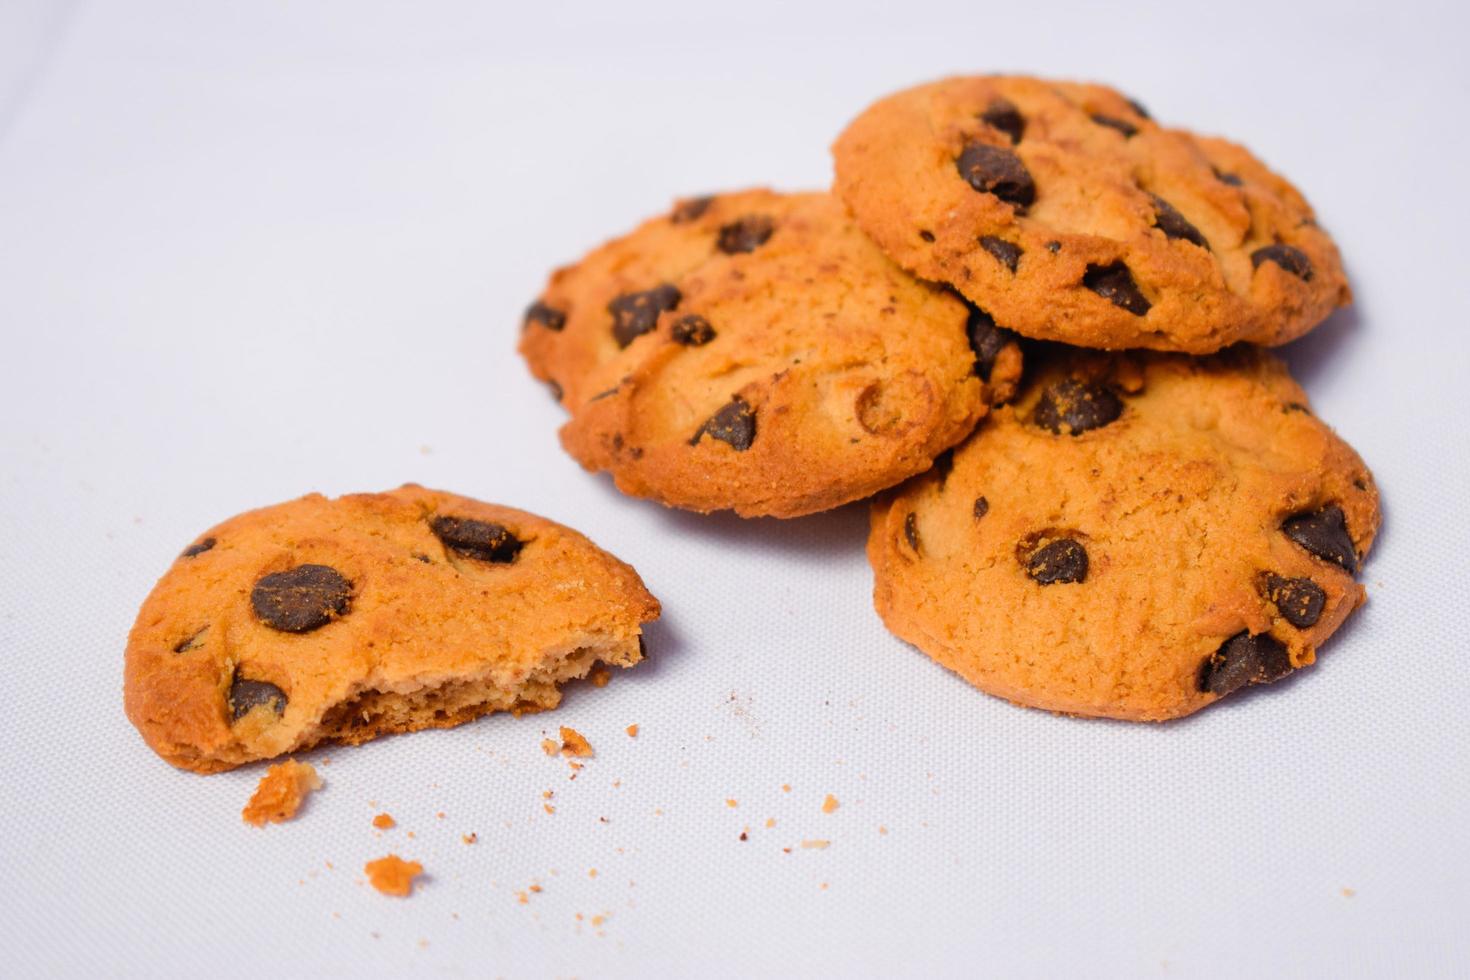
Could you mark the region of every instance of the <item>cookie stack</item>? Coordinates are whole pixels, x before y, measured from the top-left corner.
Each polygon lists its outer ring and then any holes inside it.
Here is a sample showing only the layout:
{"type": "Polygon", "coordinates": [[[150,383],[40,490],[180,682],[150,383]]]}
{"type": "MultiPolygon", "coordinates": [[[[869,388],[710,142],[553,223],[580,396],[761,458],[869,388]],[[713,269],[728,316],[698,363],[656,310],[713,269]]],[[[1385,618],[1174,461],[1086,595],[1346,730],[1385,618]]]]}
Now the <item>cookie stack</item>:
{"type": "Polygon", "coordinates": [[[1378,495],[1362,459],[1317,418],[1281,362],[1259,349],[1297,338],[1351,298],[1339,254],[1299,191],[1236,144],[1158,125],[1138,103],[1105,86],[990,76],[947,79],[890,96],[869,107],[836,139],[833,193],[782,194],[758,190],[691,198],[557,273],[526,313],[520,352],[571,415],[561,442],[588,470],[609,472],[621,491],[698,512],[731,509],[744,516],[798,517],[874,495],[869,545],[878,611],[891,630],[982,689],[1022,704],[1085,715],[1154,721],[1187,714],[1245,686],[1273,681],[1313,661],[1318,647],[1365,598],[1355,576],[1379,526],[1378,495]]]}

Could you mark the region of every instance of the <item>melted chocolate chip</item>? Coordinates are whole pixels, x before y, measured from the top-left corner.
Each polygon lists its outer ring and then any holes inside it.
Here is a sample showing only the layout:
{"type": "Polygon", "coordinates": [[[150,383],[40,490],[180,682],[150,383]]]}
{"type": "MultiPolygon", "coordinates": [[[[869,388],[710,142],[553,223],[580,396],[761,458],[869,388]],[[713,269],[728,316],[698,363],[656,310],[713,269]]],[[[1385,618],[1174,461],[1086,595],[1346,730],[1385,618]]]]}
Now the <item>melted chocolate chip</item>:
{"type": "Polygon", "coordinates": [[[1006,134],[1013,145],[1019,142],[1023,136],[1025,121],[1018,108],[1007,99],[997,97],[979,117],[985,124],[1006,134]]]}
{"type": "Polygon", "coordinates": [[[1033,551],[1026,559],[1026,574],[1041,585],[1077,583],[1083,582],[1088,572],[1089,562],[1085,548],[1074,539],[1062,538],[1053,541],[1033,551]]]}
{"type": "Polygon", "coordinates": [[[737,395],[727,404],[714,413],[696,432],[689,442],[696,446],[704,435],[725,442],[739,452],[750,449],[756,435],[756,420],[755,413],[744,399],[737,395]]]}
{"type": "Polygon", "coordinates": [[[970,304],[970,311],[966,329],[970,345],[975,355],[975,373],[984,381],[989,381],[995,361],[1000,353],[1015,338],[1013,333],[997,325],[992,317],[985,311],[970,304]]]}
{"type": "Polygon", "coordinates": [[[691,314],[681,317],[675,321],[671,329],[671,336],[674,341],[685,346],[702,346],[715,339],[716,333],[708,321],[702,316],[695,314],[691,314]]]}
{"type": "Polygon", "coordinates": [[[979,240],[980,244],[985,251],[1004,265],[1012,272],[1016,271],[1018,263],[1023,251],[1019,246],[1000,238],[993,236],[982,236],[979,240]]]}
{"type": "Polygon", "coordinates": [[[683,296],[678,288],[666,283],[645,291],[620,295],[609,302],[607,308],[613,317],[612,333],[620,348],[625,348],[637,337],[654,329],[661,313],[676,309],[683,296]]]}
{"type": "Polygon", "coordinates": [[[1351,573],[1357,573],[1358,558],[1350,535],[1346,527],[1344,511],[1338,506],[1332,505],[1315,512],[1296,514],[1282,523],[1281,529],[1286,536],[1314,556],[1336,564],[1351,573]]]}
{"type": "Polygon", "coordinates": [[[253,613],[267,626],[283,632],[302,633],[313,631],[348,613],[352,596],[352,583],[330,566],[318,564],[304,564],[286,571],[269,574],[257,581],[251,593],[253,613]]]}
{"type": "Polygon", "coordinates": [[[1089,383],[1073,379],[1067,379],[1049,386],[1043,392],[1034,411],[1033,420],[1035,424],[1056,434],[1066,433],[1073,436],[1108,425],[1121,415],[1123,408],[1122,400],[1110,389],[1102,385],[1089,383]]]}
{"type": "Polygon", "coordinates": [[[1326,599],[1326,592],[1309,578],[1287,578],[1267,572],[1261,579],[1262,595],[1277,606],[1281,615],[1292,625],[1298,628],[1308,628],[1316,624],[1323,610],[1326,599]]]}
{"type": "Polygon", "coordinates": [[[1220,170],[1212,167],[1216,178],[1221,182],[1230,186],[1238,187],[1243,186],[1243,181],[1238,175],[1220,170]]]}
{"type": "Polygon", "coordinates": [[[1091,117],[1093,121],[1099,125],[1116,130],[1126,138],[1130,138],[1138,133],[1137,127],[1123,119],[1095,112],[1091,117]]]}
{"type": "Polygon", "coordinates": [[[1293,246],[1282,244],[1273,244],[1255,250],[1251,255],[1253,267],[1258,268],[1265,262],[1272,262],[1288,272],[1306,281],[1311,281],[1313,274],[1312,264],[1306,254],[1293,246]]]}
{"type": "Polygon", "coordinates": [[[202,637],[209,627],[207,625],[199,629],[189,636],[176,643],[172,650],[176,653],[184,653],[198,648],[203,645],[202,637]]]}
{"type": "Polygon", "coordinates": [[[983,143],[971,143],[965,147],[956,162],[958,171],[976,191],[994,194],[999,199],[1024,208],[1035,200],[1035,186],[1031,175],[1018,156],[1014,152],[983,143]]]}
{"type": "Polygon", "coordinates": [[[747,215],[721,227],[718,234],[717,245],[719,250],[728,254],[749,253],[761,246],[771,237],[775,227],[773,220],[769,217],[762,215],[747,215]]]}
{"type": "Polygon", "coordinates": [[[1126,265],[1119,261],[1105,266],[1089,265],[1084,274],[1083,285],[1115,305],[1137,316],[1146,315],[1152,304],[1143,296],[1126,265]]]}
{"type": "Polygon", "coordinates": [[[917,554],[919,552],[920,544],[916,521],[916,514],[911,512],[905,516],[904,527],[904,536],[911,549],[917,554]]]}
{"type": "Polygon", "coordinates": [[[1161,197],[1149,194],[1155,209],[1155,226],[1171,239],[1181,239],[1208,250],[1209,246],[1202,233],[1175,208],[1161,197]]]}
{"type": "Polygon", "coordinates": [[[523,329],[528,328],[533,325],[538,325],[553,331],[560,331],[565,327],[566,316],[564,312],[551,307],[538,300],[529,306],[525,312],[523,320],[523,329]]]}
{"type": "Polygon", "coordinates": [[[703,216],[714,200],[714,196],[698,196],[680,201],[673,210],[670,216],[671,222],[677,224],[692,222],[703,216]]]}
{"type": "Polygon", "coordinates": [[[1252,634],[1242,632],[1225,641],[1217,651],[1202,664],[1198,681],[1199,691],[1224,696],[1248,685],[1273,682],[1290,673],[1292,669],[1287,652],[1283,645],[1268,634],[1252,634]]]}
{"type": "Polygon", "coordinates": [[[974,502],[973,509],[973,515],[976,520],[983,518],[988,513],[989,507],[988,500],[983,496],[978,496],[974,502]]]}
{"type": "Polygon", "coordinates": [[[283,691],[275,685],[267,682],[246,679],[240,676],[237,670],[227,696],[227,704],[233,721],[238,721],[258,706],[267,706],[278,718],[284,712],[288,699],[283,691]]]}
{"type": "Polygon", "coordinates": [[[439,515],[430,520],[430,528],[443,544],[459,555],[494,563],[509,563],[514,561],[525,544],[505,527],[497,523],[439,515]]]}
{"type": "Polygon", "coordinates": [[[189,558],[195,557],[210,550],[217,544],[215,537],[206,537],[191,545],[182,552],[180,557],[189,558]]]}

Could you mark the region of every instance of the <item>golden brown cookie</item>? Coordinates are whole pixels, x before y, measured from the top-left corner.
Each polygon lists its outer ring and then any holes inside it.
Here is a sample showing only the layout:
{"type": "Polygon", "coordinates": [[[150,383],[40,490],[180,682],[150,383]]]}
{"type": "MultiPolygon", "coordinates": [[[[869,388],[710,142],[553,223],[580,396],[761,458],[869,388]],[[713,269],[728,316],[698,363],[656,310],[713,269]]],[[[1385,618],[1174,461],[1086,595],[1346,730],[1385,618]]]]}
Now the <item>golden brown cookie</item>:
{"type": "Polygon", "coordinates": [[[1366,597],[1353,577],[1379,526],[1378,493],[1358,455],[1308,410],[1304,394],[1276,358],[1244,345],[1203,360],[1169,354],[1031,353],[1027,381],[1015,404],[999,409],[940,466],[875,503],[867,551],[875,572],[875,603],[888,628],[983,690],[1021,704],[1074,714],[1156,721],[1188,714],[1248,684],[1269,682],[1313,662],[1316,650],[1366,597]]]}
{"type": "Polygon", "coordinates": [[[1008,394],[1020,370],[1020,350],[987,316],[973,312],[951,292],[917,281],[885,258],[854,226],[839,202],[826,193],[786,194],[755,190],[689,200],[554,274],[542,297],[527,310],[520,348],[536,377],[548,381],[573,416],[561,432],[564,447],[590,471],[608,470],[621,491],[698,512],[732,509],[745,516],[793,517],[834,507],[892,485],[930,466],[935,456],[967,435],[992,398],[1008,394]]]}
{"type": "Polygon", "coordinates": [[[888,96],[861,114],[834,143],[837,191],[861,226],[896,262],[923,278],[952,285],[1001,324],[1026,336],[1097,348],[1147,348],[1208,353],[1242,340],[1274,346],[1301,335],[1351,298],[1337,250],[1299,191],[1238,145],[1158,125],[1138,104],[1103,86],[1008,76],[955,77],[888,96]]]}
{"type": "Polygon", "coordinates": [[[559,683],[584,676],[599,662],[627,667],[641,660],[641,624],[658,618],[659,606],[633,569],[566,527],[534,515],[408,484],[393,492],[327,498],[315,495],[239,515],[210,530],[178,558],[143,604],[127,643],[124,692],[127,715],[159,756],[180,767],[210,773],[331,741],[358,743],[383,734],[457,725],[491,711],[552,709],[560,702],[559,683]]]}

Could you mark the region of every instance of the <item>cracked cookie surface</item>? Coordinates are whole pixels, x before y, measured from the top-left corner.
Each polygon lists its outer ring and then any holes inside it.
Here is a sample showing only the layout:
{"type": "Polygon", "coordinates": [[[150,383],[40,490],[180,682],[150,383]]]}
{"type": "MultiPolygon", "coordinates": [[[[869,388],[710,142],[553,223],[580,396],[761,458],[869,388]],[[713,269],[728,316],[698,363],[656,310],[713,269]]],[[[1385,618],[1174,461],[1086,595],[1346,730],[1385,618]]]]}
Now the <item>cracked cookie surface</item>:
{"type": "Polygon", "coordinates": [[[1243,345],[1208,358],[1146,353],[1114,354],[1058,350],[1028,354],[1028,376],[1014,404],[998,408],[955,453],[947,470],[937,467],[874,503],[867,550],[875,575],[875,605],[890,630],[983,690],[1020,704],[1068,713],[1136,720],[1161,720],[1187,714],[1249,684],[1266,683],[1313,662],[1316,650],[1366,597],[1354,576],[1379,527],[1378,493],[1359,455],[1311,413],[1301,390],[1271,355],[1243,345]]]}
{"type": "Polygon", "coordinates": [[[694,511],[732,509],[744,516],[796,517],[859,499],[922,471],[971,430],[990,402],[1009,394],[1020,371],[1020,350],[1009,334],[951,292],[915,279],[892,263],[856,229],[837,200],[825,193],[787,194],[756,190],[683,200],[674,209],[558,271],[526,314],[520,348],[535,376],[549,383],[572,417],[562,430],[562,444],[587,470],[609,471],[621,491],[694,511]]]}
{"type": "Polygon", "coordinates": [[[1013,76],[954,77],[885,97],[854,120],[835,142],[836,190],[862,228],[897,263],[927,280],[949,283],[1001,324],[1025,336],[1103,349],[1140,348],[1208,353],[1243,340],[1266,345],[1284,343],[1306,332],[1351,297],[1337,249],[1300,193],[1240,145],[1161,126],[1137,103],[1104,86],[1013,76]]]}
{"type": "Polygon", "coordinates": [[[150,747],[175,766],[208,773],[330,742],[358,743],[383,734],[460,724],[493,710],[543,710],[559,704],[558,683],[587,675],[598,662],[627,667],[641,660],[641,624],[658,618],[659,606],[634,571],[575,531],[535,515],[409,484],[392,492],[327,498],[317,494],[240,515],[213,528],[183,552],[145,600],[130,635],[125,656],[125,708],[150,747]]]}

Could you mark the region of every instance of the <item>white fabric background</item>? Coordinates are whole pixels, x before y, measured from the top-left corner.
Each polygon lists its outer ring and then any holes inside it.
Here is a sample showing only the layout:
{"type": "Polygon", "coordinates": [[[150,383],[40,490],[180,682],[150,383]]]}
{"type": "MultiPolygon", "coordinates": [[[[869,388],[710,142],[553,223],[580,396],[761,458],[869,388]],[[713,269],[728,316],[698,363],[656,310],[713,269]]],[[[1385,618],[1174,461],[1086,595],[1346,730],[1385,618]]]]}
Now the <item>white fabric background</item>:
{"type": "Polygon", "coordinates": [[[1449,4],[1244,3],[1017,4],[643,5],[84,2],[71,7],[11,0],[0,21],[0,445],[0,634],[6,720],[0,727],[0,943],[6,975],[815,975],[1432,976],[1467,970],[1468,837],[1467,496],[1466,20],[1449,4]],[[694,517],[621,497],[558,450],[559,410],[513,354],[519,315],[551,269],[683,194],[753,184],[824,186],[828,144],[848,118],[884,91],[951,72],[1006,69],[1111,80],[1167,120],[1240,138],[1304,187],[1346,254],[1359,302],[1285,352],[1318,408],[1369,460],[1386,498],[1386,525],[1364,575],[1372,600],[1301,676],[1160,728],[1068,720],[987,699],[886,634],[871,609],[860,507],[789,523],[694,517]],[[561,712],[314,753],[328,784],[297,823],[257,831],[238,819],[259,769],[204,778],[172,770],[148,752],[120,710],[121,651],[136,608],[180,548],[227,515],[301,494],[390,488],[408,479],[522,507],[571,524],[637,566],[668,612],[651,634],[652,661],[601,689],[572,689],[561,712]],[[409,901],[386,899],[362,884],[361,864],[390,851],[422,860],[431,876],[409,901]],[[538,747],[543,728],[577,726],[599,751],[576,782],[538,747]],[[381,836],[368,823],[380,807],[401,823],[381,836]]]}

